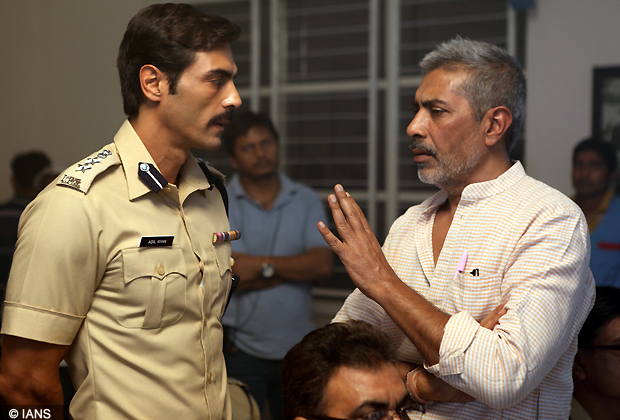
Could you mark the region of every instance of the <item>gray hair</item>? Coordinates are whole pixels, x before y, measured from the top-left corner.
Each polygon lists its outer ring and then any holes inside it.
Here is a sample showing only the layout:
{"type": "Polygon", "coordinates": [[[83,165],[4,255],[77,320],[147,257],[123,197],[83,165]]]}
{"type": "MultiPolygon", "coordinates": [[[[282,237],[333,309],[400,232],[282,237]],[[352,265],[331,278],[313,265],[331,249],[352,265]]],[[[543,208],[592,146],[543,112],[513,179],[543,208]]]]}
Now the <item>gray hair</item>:
{"type": "Polygon", "coordinates": [[[440,67],[450,71],[464,70],[471,75],[463,82],[461,88],[462,94],[469,102],[474,119],[480,123],[485,113],[492,108],[499,106],[505,106],[510,110],[513,120],[505,135],[506,148],[509,152],[515,143],[522,125],[525,113],[526,83],[521,66],[518,61],[504,50],[492,44],[457,37],[442,44],[425,56],[419,64],[426,74],[440,67]]]}

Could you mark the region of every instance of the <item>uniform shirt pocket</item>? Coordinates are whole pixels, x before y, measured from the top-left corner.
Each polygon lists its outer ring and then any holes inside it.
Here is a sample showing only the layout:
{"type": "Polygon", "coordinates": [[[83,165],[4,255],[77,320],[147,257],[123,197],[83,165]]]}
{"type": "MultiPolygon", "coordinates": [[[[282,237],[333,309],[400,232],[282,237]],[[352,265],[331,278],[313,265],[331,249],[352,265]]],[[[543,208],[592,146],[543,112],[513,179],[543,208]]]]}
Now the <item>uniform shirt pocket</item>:
{"type": "Polygon", "coordinates": [[[185,312],[186,300],[187,273],[184,256],[180,247],[141,248],[130,248],[122,251],[123,274],[123,280],[119,285],[116,316],[119,324],[129,328],[155,329],[173,324],[179,320],[185,312]]]}

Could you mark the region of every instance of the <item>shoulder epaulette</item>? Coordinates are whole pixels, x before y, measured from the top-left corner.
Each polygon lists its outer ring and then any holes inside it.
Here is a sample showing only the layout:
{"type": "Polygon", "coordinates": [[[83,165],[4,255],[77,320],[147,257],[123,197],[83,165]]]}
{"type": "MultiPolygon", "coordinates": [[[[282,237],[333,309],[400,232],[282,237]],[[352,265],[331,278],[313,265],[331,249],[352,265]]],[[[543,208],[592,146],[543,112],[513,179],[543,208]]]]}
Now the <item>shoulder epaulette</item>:
{"type": "Polygon", "coordinates": [[[82,192],[86,194],[95,178],[109,167],[120,164],[120,160],[114,142],[103,148],[99,151],[85,159],[67,168],[57,182],[57,185],[66,186],[82,192]]]}
{"type": "Polygon", "coordinates": [[[214,184],[218,190],[222,197],[226,211],[227,216],[228,214],[228,196],[227,191],[225,187],[225,175],[206,162],[201,159],[197,159],[199,165],[211,185],[210,190],[214,184]]]}
{"type": "Polygon", "coordinates": [[[200,165],[206,167],[212,175],[213,175],[220,180],[219,181],[225,184],[226,176],[214,167],[207,161],[205,161],[201,159],[197,159],[200,165]]]}

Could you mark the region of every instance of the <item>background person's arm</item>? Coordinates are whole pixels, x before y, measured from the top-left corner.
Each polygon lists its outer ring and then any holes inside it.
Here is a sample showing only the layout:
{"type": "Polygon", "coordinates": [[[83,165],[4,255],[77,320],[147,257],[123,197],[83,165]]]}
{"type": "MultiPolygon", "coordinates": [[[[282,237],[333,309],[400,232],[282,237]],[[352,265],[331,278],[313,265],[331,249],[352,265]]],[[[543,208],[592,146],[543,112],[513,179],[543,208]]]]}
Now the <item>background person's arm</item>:
{"type": "Polygon", "coordinates": [[[251,256],[246,254],[232,253],[235,261],[232,269],[235,274],[240,276],[239,291],[255,290],[274,286],[285,281],[298,282],[320,282],[330,277],[332,273],[333,259],[333,252],[327,247],[315,247],[302,254],[283,257],[268,257],[270,263],[274,266],[275,272],[274,276],[267,279],[261,276],[263,258],[259,256],[251,256]]]}

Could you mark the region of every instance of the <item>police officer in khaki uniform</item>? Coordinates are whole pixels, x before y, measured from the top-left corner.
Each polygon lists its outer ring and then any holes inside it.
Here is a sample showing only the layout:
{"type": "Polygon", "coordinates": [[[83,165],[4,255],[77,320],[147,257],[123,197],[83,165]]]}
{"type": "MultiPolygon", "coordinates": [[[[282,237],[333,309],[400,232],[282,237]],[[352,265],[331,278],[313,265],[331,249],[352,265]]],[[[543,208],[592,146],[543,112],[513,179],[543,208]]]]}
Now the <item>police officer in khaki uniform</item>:
{"type": "Polygon", "coordinates": [[[163,4],[146,7],[131,20],[120,47],[118,62],[125,111],[128,118],[110,144],[68,169],[27,208],[20,223],[19,238],[7,292],[0,371],[0,392],[7,406],[38,404],[62,405],[62,394],[58,379],[58,364],[65,357],[77,392],[69,409],[74,419],[230,419],[220,322],[231,287],[230,235],[213,235],[229,230],[218,172],[191,157],[190,148],[214,150],[220,146],[220,133],[241,101],[232,80],[237,71],[229,45],[239,34],[239,27],[222,18],[200,12],[189,5],[163,4]]]}

